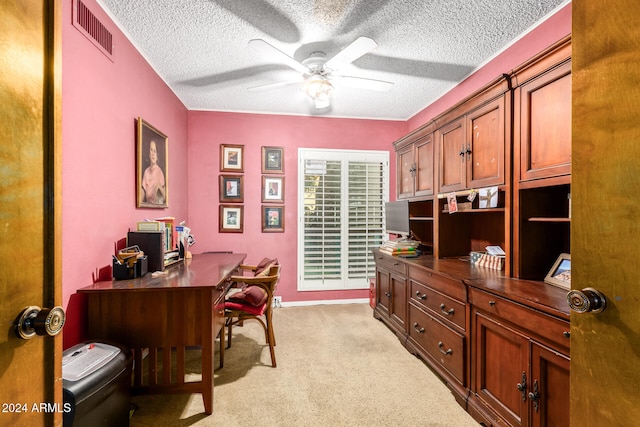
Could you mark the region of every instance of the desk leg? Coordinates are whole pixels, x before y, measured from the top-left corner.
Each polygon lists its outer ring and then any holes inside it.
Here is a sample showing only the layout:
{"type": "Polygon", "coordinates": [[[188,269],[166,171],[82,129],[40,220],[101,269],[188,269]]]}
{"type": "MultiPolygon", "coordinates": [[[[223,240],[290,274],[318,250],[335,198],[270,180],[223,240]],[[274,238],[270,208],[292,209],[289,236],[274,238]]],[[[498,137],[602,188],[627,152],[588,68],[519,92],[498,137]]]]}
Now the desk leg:
{"type": "Polygon", "coordinates": [[[215,311],[212,306],[212,300],[210,295],[209,298],[203,298],[203,305],[202,310],[208,312],[210,315],[205,317],[206,320],[202,330],[202,382],[202,393],[205,411],[208,415],[212,414],[213,410],[214,374],[213,376],[214,354],[214,339],[213,333],[215,318],[215,311]]]}

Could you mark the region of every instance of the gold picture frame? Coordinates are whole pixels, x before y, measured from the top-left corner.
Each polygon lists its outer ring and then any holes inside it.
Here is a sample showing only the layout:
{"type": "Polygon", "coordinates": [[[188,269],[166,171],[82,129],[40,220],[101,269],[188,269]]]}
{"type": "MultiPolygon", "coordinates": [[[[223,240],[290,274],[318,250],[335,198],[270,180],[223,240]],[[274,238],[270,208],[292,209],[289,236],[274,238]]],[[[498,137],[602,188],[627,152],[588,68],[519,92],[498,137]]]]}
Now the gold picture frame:
{"type": "Polygon", "coordinates": [[[168,160],[168,136],[138,116],[136,130],[136,191],[137,207],[156,208],[167,208],[169,197],[168,160]]]}

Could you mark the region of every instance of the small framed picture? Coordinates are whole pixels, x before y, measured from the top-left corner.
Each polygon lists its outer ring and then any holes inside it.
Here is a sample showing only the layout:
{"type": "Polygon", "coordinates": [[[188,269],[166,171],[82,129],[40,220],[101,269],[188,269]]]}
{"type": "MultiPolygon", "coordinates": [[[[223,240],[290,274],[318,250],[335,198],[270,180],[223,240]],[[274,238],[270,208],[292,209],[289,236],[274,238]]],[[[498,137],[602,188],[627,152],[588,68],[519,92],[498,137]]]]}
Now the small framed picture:
{"type": "Polygon", "coordinates": [[[280,174],[284,173],[284,148],[282,147],[262,146],[262,174],[280,174]]]}
{"type": "Polygon", "coordinates": [[[284,203],[284,177],[276,177],[262,176],[262,202],[267,202],[284,203]]]}
{"type": "Polygon", "coordinates": [[[243,233],[243,206],[233,205],[223,205],[221,204],[219,208],[219,233],[243,233]]]}
{"type": "Polygon", "coordinates": [[[571,259],[570,254],[562,253],[558,258],[548,273],[544,280],[545,283],[562,288],[567,290],[571,290],[571,259]]]}
{"type": "Polygon", "coordinates": [[[284,206],[262,206],[262,232],[284,232],[284,206]]]}
{"type": "Polygon", "coordinates": [[[244,191],[243,186],[243,175],[220,175],[219,179],[220,201],[222,203],[242,203],[244,191]]]}
{"type": "Polygon", "coordinates": [[[225,172],[243,172],[244,156],[243,157],[244,145],[236,145],[220,144],[220,171],[225,172]]]}

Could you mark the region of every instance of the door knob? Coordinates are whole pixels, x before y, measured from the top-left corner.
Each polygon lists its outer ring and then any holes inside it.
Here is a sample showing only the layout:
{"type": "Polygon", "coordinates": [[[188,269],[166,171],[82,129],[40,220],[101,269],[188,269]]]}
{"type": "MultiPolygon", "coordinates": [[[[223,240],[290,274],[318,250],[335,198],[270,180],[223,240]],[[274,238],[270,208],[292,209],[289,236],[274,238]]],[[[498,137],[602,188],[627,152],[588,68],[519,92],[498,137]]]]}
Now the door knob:
{"type": "Polygon", "coordinates": [[[42,309],[37,306],[29,306],[22,310],[14,322],[14,330],[17,337],[23,339],[27,340],[32,338],[36,335],[43,335],[54,336],[60,333],[65,323],[66,315],[62,307],[58,306],[51,308],[46,308],[42,309]]]}
{"type": "Polygon", "coordinates": [[[571,290],[567,295],[567,302],[570,308],[576,312],[581,313],[591,312],[594,313],[601,313],[606,307],[606,299],[604,295],[596,289],[590,288],[585,288],[581,290],[571,290]]]}

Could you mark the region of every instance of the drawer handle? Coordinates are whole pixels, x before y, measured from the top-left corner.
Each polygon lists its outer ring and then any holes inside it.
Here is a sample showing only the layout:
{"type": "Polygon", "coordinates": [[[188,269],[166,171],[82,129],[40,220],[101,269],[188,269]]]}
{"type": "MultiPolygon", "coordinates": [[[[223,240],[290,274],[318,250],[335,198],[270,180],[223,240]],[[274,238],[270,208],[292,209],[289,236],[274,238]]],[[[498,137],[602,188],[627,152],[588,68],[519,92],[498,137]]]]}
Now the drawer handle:
{"type": "Polygon", "coordinates": [[[495,307],[496,302],[492,300],[490,300],[489,303],[489,305],[493,307],[494,305],[495,307]]]}
{"type": "Polygon", "coordinates": [[[571,331],[564,331],[563,334],[564,337],[569,338],[570,338],[571,333],[569,332],[571,331]]]}
{"type": "Polygon", "coordinates": [[[426,294],[422,294],[422,296],[419,291],[416,291],[416,297],[423,301],[427,299],[427,295],[426,294]]]}
{"type": "Polygon", "coordinates": [[[452,308],[447,311],[445,309],[445,305],[444,303],[440,305],[441,312],[445,315],[450,316],[448,315],[453,315],[455,312],[456,311],[452,308]]]}
{"type": "Polygon", "coordinates": [[[425,329],[423,327],[419,327],[419,325],[417,322],[413,324],[413,328],[419,333],[421,333],[421,334],[425,332],[425,329]]]}
{"type": "Polygon", "coordinates": [[[438,343],[439,351],[444,355],[451,355],[453,352],[451,348],[450,348],[445,351],[444,349],[444,345],[442,341],[439,341],[438,343]]]}
{"type": "Polygon", "coordinates": [[[392,265],[395,267],[399,266],[399,264],[400,263],[396,262],[392,265]]]}

